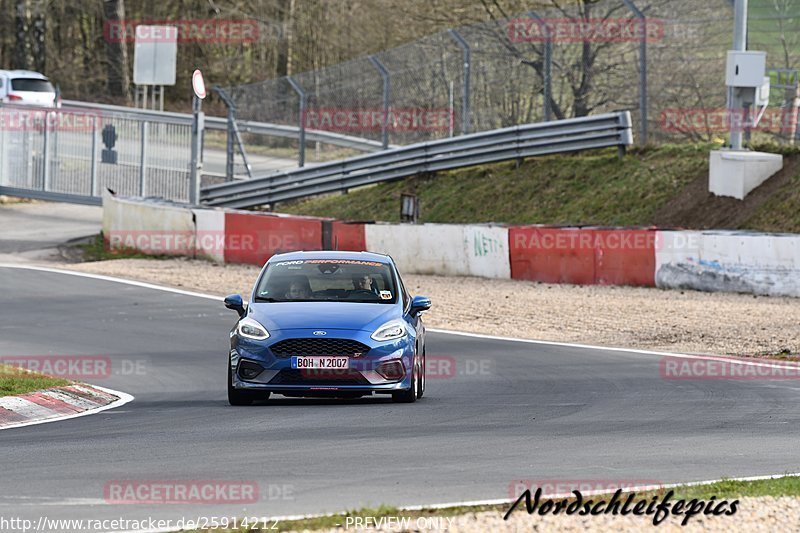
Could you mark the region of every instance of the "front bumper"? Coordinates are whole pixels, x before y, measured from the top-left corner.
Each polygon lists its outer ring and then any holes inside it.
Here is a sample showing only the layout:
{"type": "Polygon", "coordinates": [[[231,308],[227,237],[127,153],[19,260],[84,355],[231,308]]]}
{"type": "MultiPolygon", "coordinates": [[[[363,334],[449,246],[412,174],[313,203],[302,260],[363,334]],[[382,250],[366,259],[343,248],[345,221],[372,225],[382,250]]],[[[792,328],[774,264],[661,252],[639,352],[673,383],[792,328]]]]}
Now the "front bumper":
{"type": "Polygon", "coordinates": [[[359,342],[370,349],[358,357],[350,357],[348,369],[340,371],[298,370],[291,368],[291,356],[279,357],[269,348],[287,339],[312,339],[314,330],[299,330],[271,331],[270,338],[263,341],[253,341],[232,335],[230,358],[231,383],[234,389],[278,393],[299,396],[319,396],[343,394],[362,395],[377,393],[389,393],[410,389],[415,355],[415,340],[411,335],[392,341],[379,342],[371,339],[370,332],[357,330],[328,330],[328,339],[345,339],[359,342]],[[397,379],[387,379],[377,371],[383,364],[400,361],[403,366],[403,376],[397,379]],[[264,369],[256,375],[244,377],[239,369],[243,365],[252,368],[254,363],[264,369]]]}

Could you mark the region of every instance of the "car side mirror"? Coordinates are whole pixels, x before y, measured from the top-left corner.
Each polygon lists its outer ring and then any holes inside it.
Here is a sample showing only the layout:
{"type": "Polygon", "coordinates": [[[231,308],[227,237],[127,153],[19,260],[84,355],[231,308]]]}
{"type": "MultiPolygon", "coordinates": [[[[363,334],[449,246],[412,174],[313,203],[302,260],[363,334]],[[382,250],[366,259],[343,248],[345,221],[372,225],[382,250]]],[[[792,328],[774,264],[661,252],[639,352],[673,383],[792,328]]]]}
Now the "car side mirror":
{"type": "Polygon", "coordinates": [[[412,298],[410,309],[410,315],[417,315],[421,313],[430,309],[431,305],[431,298],[424,296],[416,296],[412,298]]]}
{"type": "Polygon", "coordinates": [[[246,309],[241,295],[237,294],[227,296],[224,300],[224,304],[226,308],[234,310],[238,313],[241,318],[246,314],[246,309]]]}

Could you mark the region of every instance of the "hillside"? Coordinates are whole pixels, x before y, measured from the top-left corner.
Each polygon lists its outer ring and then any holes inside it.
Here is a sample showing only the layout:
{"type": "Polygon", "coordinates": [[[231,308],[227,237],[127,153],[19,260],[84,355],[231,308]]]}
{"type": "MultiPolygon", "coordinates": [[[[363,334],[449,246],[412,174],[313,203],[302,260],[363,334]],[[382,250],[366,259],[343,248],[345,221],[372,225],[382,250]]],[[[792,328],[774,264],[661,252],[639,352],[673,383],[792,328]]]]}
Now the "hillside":
{"type": "Polygon", "coordinates": [[[784,170],[757,189],[743,203],[734,199],[713,197],[707,190],[708,152],[712,145],[685,144],[632,149],[627,156],[619,160],[615,150],[527,159],[521,166],[511,163],[489,165],[411,178],[401,181],[357,189],[343,195],[337,194],[278,206],[280,212],[332,217],[348,220],[399,221],[400,193],[413,191],[421,200],[421,222],[540,224],[657,226],[697,228],[740,228],[800,232],[800,159],[795,150],[787,151],[784,170]]]}

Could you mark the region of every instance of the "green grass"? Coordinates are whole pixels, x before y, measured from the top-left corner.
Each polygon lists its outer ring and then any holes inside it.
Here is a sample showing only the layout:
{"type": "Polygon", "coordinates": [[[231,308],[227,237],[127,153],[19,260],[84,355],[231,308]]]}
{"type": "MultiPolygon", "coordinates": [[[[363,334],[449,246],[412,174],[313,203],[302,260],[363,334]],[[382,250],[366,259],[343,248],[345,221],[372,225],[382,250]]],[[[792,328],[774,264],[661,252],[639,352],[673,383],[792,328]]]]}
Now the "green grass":
{"type": "Polygon", "coordinates": [[[654,213],[686,185],[700,175],[707,174],[709,144],[685,144],[636,148],[620,160],[613,149],[570,155],[562,155],[528,159],[519,166],[515,163],[495,164],[439,173],[435,176],[419,177],[354,190],[345,195],[334,195],[278,206],[279,211],[300,214],[335,217],[341,219],[399,221],[399,199],[402,192],[415,192],[421,200],[421,218],[423,222],[472,223],[496,222],[507,223],[632,225],[649,224],[654,213]]]}
{"type": "Polygon", "coordinates": [[[132,249],[108,250],[105,244],[102,233],[100,233],[87,242],[83,243],[75,244],[74,247],[79,250],[82,260],[87,262],[120,259],[164,259],[173,258],[175,256],[146,254],[132,249]]]}
{"type": "MultiPolygon", "coordinates": [[[[364,508],[343,513],[304,519],[283,521],[266,524],[267,528],[274,526],[276,529],[213,529],[218,532],[243,531],[299,531],[306,530],[311,531],[334,528],[344,529],[347,517],[408,517],[413,520],[419,517],[445,517],[478,512],[495,512],[502,516],[509,510],[510,504],[485,506],[464,506],[439,509],[427,509],[416,511],[408,511],[388,506],[381,506],[377,508],[364,508]]],[[[648,499],[657,494],[662,495],[671,490],[674,491],[673,501],[679,499],[688,501],[692,499],[708,500],[713,495],[718,501],[726,499],[730,501],[744,497],[800,497],[800,477],[792,476],[783,478],[754,481],[740,481],[724,480],[707,485],[682,486],[637,494],[637,500],[648,499]]],[[[609,500],[612,493],[607,495],[583,496],[597,501],[601,499],[609,500]]],[[[525,512],[524,502],[516,508],[515,513],[525,512]]],[[[198,533],[202,530],[194,530],[198,533]]]]}
{"type": "Polygon", "coordinates": [[[15,366],[9,365],[0,365],[0,397],[4,396],[24,394],[30,392],[55,387],[69,385],[69,381],[35,373],[28,372],[15,366]]]}

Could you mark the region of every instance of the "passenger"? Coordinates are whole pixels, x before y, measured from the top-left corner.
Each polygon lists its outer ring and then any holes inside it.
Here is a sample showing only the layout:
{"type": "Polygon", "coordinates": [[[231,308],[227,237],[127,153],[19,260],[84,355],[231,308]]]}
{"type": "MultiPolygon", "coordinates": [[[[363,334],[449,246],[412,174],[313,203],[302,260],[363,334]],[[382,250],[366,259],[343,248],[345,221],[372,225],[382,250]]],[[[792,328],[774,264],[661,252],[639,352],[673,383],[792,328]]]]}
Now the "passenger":
{"type": "Polygon", "coordinates": [[[312,299],[312,291],[308,279],[304,276],[293,277],[290,283],[289,288],[285,296],[287,299],[296,300],[312,299]]]}

